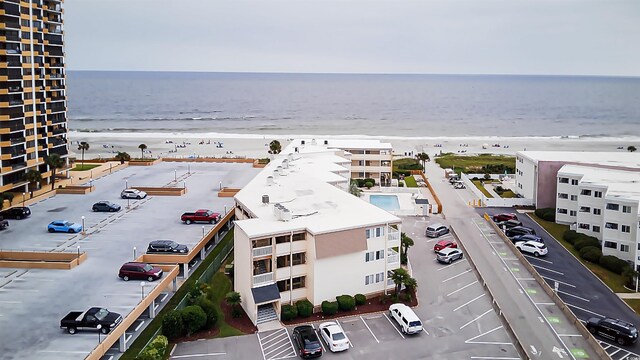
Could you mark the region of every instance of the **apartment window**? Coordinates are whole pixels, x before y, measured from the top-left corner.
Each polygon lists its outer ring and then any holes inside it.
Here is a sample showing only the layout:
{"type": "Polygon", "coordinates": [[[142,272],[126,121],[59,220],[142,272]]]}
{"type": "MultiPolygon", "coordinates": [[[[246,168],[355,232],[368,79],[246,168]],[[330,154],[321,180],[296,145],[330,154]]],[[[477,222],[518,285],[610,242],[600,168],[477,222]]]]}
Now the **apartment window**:
{"type": "Polygon", "coordinates": [[[561,199],[568,199],[568,194],[564,193],[558,193],[558,198],[561,199]]]}
{"type": "Polygon", "coordinates": [[[276,239],[276,243],[278,244],[282,243],[286,243],[290,241],[290,236],[288,235],[284,236],[277,236],[276,239]]]}
{"type": "Polygon", "coordinates": [[[592,231],[598,233],[600,232],[600,226],[593,225],[595,226],[592,227],[592,231]]]}
{"type": "Polygon", "coordinates": [[[630,233],[630,226],[626,225],[621,225],[621,231],[624,233],[630,233]]]}
{"type": "Polygon", "coordinates": [[[623,204],[622,211],[624,213],[631,213],[631,206],[624,206],[623,204]]]}
{"type": "Polygon", "coordinates": [[[365,262],[375,261],[375,252],[367,252],[365,255],[365,262]]]}
{"type": "Polygon", "coordinates": [[[604,247],[613,249],[617,249],[617,244],[616,242],[606,241],[604,243],[604,247]]]}
{"type": "Polygon", "coordinates": [[[379,250],[375,252],[375,260],[379,260],[384,258],[384,250],[379,250]]]}
{"type": "Polygon", "coordinates": [[[620,247],[620,251],[623,252],[629,252],[629,245],[625,245],[621,244],[620,247]]]}
{"type": "Polygon", "coordinates": [[[303,276],[299,277],[293,278],[292,284],[292,288],[294,289],[303,288],[305,287],[305,276],[303,276]]]}
{"type": "Polygon", "coordinates": [[[561,208],[557,208],[557,212],[560,214],[567,214],[567,209],[561,208]]]}
{"type": "Polygon", "coordinates": [[[375,274],[375,281],[376,283],[380,283],[380,282],[384,281],[384,273],[382,272],[375,274]]]}
{"type": "Polygon", "coordinates": [[[576,179],[571,179],[571,185],[578,185],[578,180],[576,179]]]}
{"type": "Polygon", "coordinates": [[[366,229],[365,232],[366,239],[368,239],[372,238],[372,229],[366,229]]]}
{"type": "Polygon", "coordinates": [[[617,230],[618,228],[618,224],[616,223],[607,222],[606,224],[605,222],[605,227],[606,229],[610,229],[617,230]]]}
{"type": "Polygon", "coordinates": [[[581,191],[581,195],[591,196],[591,190],[584,189],[581,191]]]}
{"type": "Polygon", "coordinates": [[[574,210],[570,210],[569,215],[572,216],[576,216],[577,214],[578,213],[574,210]]]}
{"type": "Polygon", "coordinates": [[[277,282],[277,285],[280,292],[286,291],[294,289],[303,288],[305,287],[306,277],[304,276],[300,276],[302,277],[297,277],[292,279],[292,282],[288,279],[282,280],[277,282]]]}
{"type": "Polygon", "coordinates": [[[569,183],[569,179],[565,177],[560,177],[559,179],[559,183],[565,183],[565,184],[569,183]]]}
{"type": "Polygon", "coordinates": [[[365,276],[365,285],[369,285],[374,283],[374,275],[372,274],[373,275],[369,275],[365,276]]]}
{"type": "Polygon", "coordinates": [[[358,172],[358,178],[365,178],[365,173],[363,172],[358,172]]]}
{"type": "Polygon", "coordinates": [[[277,263],[277,268],[288,267],[292,265],[298,265],[305,264],[306,262],[306,255],[305,251],[300,253],[296,253],[291,256],[293,261],[291,264],[290,260],[290,256],[289,255],[279,256],[276,261],[277,263]]]}
{"type": "Polygon", "coordinates": [[[571,201],[577,201],[578,197],[577,195],[571,195],[570,198],[571,201]]]}
{"type": "Polygon", "coordinates": [[[581,223],[577,226],[581,229],[589,230],[590,228],[590,224],[582,223],[581,223]]]}
{"type": "Polygon", "coordinates": [[[601,209],[597,208],[594,208],[593,210],[593,214],[596,215],[601,215],[601,209]]]}
{"type": "Polygon", "coordinates": [[[585,212],[589,212],[591,211],[590,207],[581,206],[579,211],[584,213],[585,212]]]}
{"type": "Polygon", "coordinates": [[[293,236],[293,241],[297,241],[306,240],[306,233],[304,232],[300,233],[294,233],[293,236]]]}
{"type": "Polygon", "coordinates": [[[619,204],[611,203],[607,203],[606,208],[608,210],[619,211],[619,204]]]}
{"type": "Polygon", "coordinates": [[[376,230],[376,237],[380,237],[384,236],[384,227],[377,227],[376,230]]]}
{"type": "Polygon", "coordinates": [[[602,198],[602,192],[600,191],[594,191],[594,197],[598,198],[602,198]]]}

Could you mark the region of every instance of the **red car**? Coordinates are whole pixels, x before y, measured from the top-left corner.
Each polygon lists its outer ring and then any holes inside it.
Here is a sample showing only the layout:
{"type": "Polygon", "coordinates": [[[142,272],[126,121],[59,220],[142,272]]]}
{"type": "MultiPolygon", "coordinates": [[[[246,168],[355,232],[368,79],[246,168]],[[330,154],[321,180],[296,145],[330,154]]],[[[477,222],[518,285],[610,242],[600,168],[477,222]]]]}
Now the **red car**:
{"type": "Polygon", "coordinates": [[[494,222],[500,222],[510,220],[518,220],[517,215],[513,213],[502,213],[494,215],[493,216],[492,218],[494,222]]]}
{"type": "Polygon", "coordinates": [[[163,270],[161,268],[152,266],[152,265],[146,263],[136,262],[128,262],[123,264],[119,272],[119,277],[126,281],[133,279],[147,280],[150,282],[161,278],[163,274],[163,270]]]}
{"type": "Polygon", "coordinates": [[[440,251],[441,250],[445,248],[457,248],[457,243],[451,240],[442,240],[438,242],[437,242],[434,247],[434,252],[440,251]]]}

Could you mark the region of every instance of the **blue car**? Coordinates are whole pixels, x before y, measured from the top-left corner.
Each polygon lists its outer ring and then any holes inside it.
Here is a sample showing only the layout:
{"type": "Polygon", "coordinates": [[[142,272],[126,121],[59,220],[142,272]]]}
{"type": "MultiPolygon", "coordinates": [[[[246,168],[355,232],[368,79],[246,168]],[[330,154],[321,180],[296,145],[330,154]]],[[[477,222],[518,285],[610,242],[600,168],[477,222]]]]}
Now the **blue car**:
{"type": "Polygon", "coordinates": [[[64,220],[57,220],[51,222],[48,226],[48,230],[50,233],[57,232],[61,232],[74,233],[82,231],[82,224],[76,224],[72,222],[64,220]]]}

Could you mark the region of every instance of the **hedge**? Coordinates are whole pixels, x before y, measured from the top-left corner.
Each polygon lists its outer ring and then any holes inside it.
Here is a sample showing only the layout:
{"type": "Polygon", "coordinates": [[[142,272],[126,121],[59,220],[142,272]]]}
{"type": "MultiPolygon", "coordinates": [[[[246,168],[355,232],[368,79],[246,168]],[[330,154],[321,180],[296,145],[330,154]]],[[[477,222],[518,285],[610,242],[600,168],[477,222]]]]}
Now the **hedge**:
{"type": "Polygon", "coordinates": [[[284,322],[285,321],[291,320],[298,316],[298,312],[297,307],[290,305],[286,304],[281,306],[281,318],[284,322]]]}
{"type": "Polygon", "coordinates": [[[178,337],[182,335],[184,331],[184,324],[182,320],[181,312],[178,310],[172,310],[162,317],[162,333],[166,336],[171,339],[178,337]]]}
{"type": "Polygon", "coordinates": [[[338,310],[338,303],[336,302],[331,302],[324,300],[321,305],[323,314],[329,316],[336,314],[338,310]]]}
{"type": "Polygon", "coordinates": [[[618,274],[622,274],[630,265],[625,261],[614,256],[610,255],[600,257],[599,264],[605,268],[614,272],[618,274]]]}
{"type": "Polygon", "coordinates": [[[309,300],[305,299],[304,300],[300,300],[296,302],[296,304],[297,312],[300,317],[308,317],[312,315],[313,313],[313,305],[309,300]]]}
{"type": "Polygon", "coordinates": [[[566,230],[563,234],[563,239],[573,245],[578,238],[579,238],[581,234],[578,233],[574,230],[566,230]]]}
{"type": "Polygon", "coordinates": [[[573,245],[576,250],[580,251],[582,248],[587,247],[596,247],[600,248],[600,242],[596,238],[584,235],[583,235],[576,240],[573,245]]]}
{"type": "Polygon", "coordinates": [[[366,300],[367,300],[365,295],[361,294],[356,294],[354,298],[356,303],[356,305],[362,305],[366,304],[366,300]]]}
{"type": "Polygon", "coordinates": [[[214,303],[210,300],[204,296],[203,296],[198,299],[197,305],[201,307],[207,317],[207,322],[206,320],[205,328],[210,329],[216,324],[218,316],[216,308],[214,303]]]}
{"type": "Polygon", "coordinates": [[[599,261],[602,256],[602,252],[600,248],[595,246],[586,246],[579,250],[580,254],[580,257],[590,262],[595,263],[599,263],[599,261]]]}
{"type": "Polygon", "coordinates": [[[356,304],[355,298],[349,295],[341,295],[336,297],[337,302],[340,310],[345,311],[349,311],[354,309],[356,304]]]}
{"type": "Polygon", "coordinates": [[[184,308],[181,312],[182,319],[186,330],[188,335],[192,334],[203,328],[207,322],[207,315],[201,307],[197,305],[192,305],[184,308]]]}
{"type": "Polygon", "coordinates": [[[136,359],[139,360],[164,360],[168,345],[168,338],[162,335],[158,335],[157,337],[153,339],[136,359]]]}

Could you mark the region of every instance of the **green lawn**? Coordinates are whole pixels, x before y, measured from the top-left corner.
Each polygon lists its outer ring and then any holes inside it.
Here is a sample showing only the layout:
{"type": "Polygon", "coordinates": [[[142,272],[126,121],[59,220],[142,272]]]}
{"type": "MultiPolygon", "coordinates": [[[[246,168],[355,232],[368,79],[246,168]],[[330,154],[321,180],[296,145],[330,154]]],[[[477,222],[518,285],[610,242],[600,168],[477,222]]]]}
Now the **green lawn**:
{"type": "MultiPolygon", "coordinates": [[[[449,153],[435,158],[435,161],[443,168],[452,168],[457,173],[463,172],[468,173],[485,173],[482,168],[485,166],[503,166],[507,168],[508,173],[515,173],[515,162],[516,160],[514,156],[494,155],[490,154],[470,155],[459,155],[449,153]]],[[[504,173],[504,170],[500,171],[495,171],[495,169],[490,173],[504,173]]]]}
{"type": "Polygon", "coordinates": [[[484,188],[483,183],[479,180],[472,180],[472,181],[481,192],[488,198],[493,198],[493,195],[492,195],[488,192],[486,188],[484,188]]]}
{"type": "Polygon", "coordinates": [[[412,176],[408,176],[404,178],[405,183],[407,187],[418,187],[417,183],[414,177],[412,176]]]}
{"type": "Polygon", "coordinates": [[[98,167],[101,165],[91,164],[83,164],[85,165],[80,164],[76,164],[75,167],[70,170],[71,171],[83,171],[90,170],[94,168],[98,167]]]}
{"type": "Polygon", "coordinates": [[[398,170],[407,171],[405,167],[413,165],[413,166],[417,165],[416,169],[422,169],[422,164],[417,159],[413,158],[400,158],[402,159],[393,160],[393,171],[400,171],[398,170]]]}
{"type": "Polygon", "coordinates": [[[616,293],[631,292],[624,287],[624,280],[622,276],[606,269],[597,264],[591,263],[579,257],[579,253],[571,244],[562,239],[562,234],[569,229],[569,226],[546,221],[539,218],[532,213],[529,213],[530,217],[537,222],[544,228],[580,261],[605,283],[610,288],[616,293]]]}
{"type": "Polygon", "coordinates": [[[501,198],[514,198],[515,196],[515,195],[512,190],[508,190],[506,191],[505,191],[501,194],[499,194],[501,198]]]}
{"type": "Polygon", "coordinates": [[[216,308],[219,318],[216,323],[216,327],[219,327],[220,331],[216,337],[225,337],[243,335],[244,333],[237,329],[227,324],[220,306],[221,302],[225,300],[225,295],[232,290],[232,283],[228,276],[221,272],[217,272],[213,277],[209,283],[212,289],[212,300],[216,308]]]}

